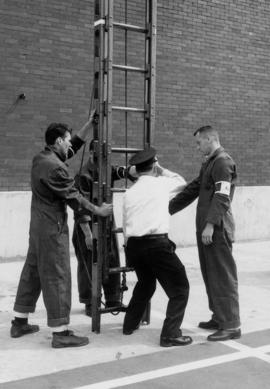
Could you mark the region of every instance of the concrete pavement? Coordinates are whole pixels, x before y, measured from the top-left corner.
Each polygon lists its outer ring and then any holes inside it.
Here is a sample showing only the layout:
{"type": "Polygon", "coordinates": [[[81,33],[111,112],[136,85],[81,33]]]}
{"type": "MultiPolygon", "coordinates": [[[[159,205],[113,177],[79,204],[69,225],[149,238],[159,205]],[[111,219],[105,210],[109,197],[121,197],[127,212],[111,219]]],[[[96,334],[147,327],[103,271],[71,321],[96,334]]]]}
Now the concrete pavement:
{"type": "MultiPolygon", "coordinates": [[[[166,307],[167,298],[159,286],[152,301],[151,322],[149,326],[142,327],[131,336],[122,335],[123,312],[116,316],[110,314],[102,315],[101,334],[92,334],[90,319],[83,314],[83,305],[78,303],[76,279],[76,260],[72,257],[73,287],[73,304],[71,320],[71,328],[82,334],[90,337],[90,345],[75,349],[52,349],[50,345],[51,339],[51,332],[46,326],[46,315],[42,299],[39,300],[36,313],[31,316],[30,321],[41,326],[41,332],[14,340],[9,337],[10,322],[13,316],[12,309],[19,277],[23,261],[9,261],[0,263],[0,388],[34,388],[121,388],[126,386],[133,388],[147,388],[154,385],[158,388],[169,388],[174,387],[189,388],[197,387],[218,389],[229,388],[254,388],[269,387],[270,371],[270,240],[234,244],[234,254],[238,264],[240,301],[243,337],[238,341],[212,343],[205,341],[209,332],[197,328],[198,321],[209,319],[209,314],[205,292],[198,264],[197,251],[195,247],[179,248],[178,253],[186,267],[191,286],[190,297],[183,325],[183,332],[192,336],[194,340],[192,345],[185,347],[165,349],[159,347],[159,335],[166,307]]],[[[129,300],[135,281],[135,274],[128,274],[129,289],[124,298],[125,304],[129,300]]]]}

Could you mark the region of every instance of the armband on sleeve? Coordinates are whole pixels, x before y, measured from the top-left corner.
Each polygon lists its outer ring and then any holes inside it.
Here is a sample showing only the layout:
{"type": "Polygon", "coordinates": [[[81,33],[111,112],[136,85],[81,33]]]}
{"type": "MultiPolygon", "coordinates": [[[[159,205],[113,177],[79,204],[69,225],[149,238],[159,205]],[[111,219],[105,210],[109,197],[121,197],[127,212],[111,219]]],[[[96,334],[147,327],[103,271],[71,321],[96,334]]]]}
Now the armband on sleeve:
{"type": "Polygon", "coordinates": [[[222,194],[228,196],[230,195],[231,185],[231,183],[227,181],[220,181],[215,183],[215,194],[222,194]]]}

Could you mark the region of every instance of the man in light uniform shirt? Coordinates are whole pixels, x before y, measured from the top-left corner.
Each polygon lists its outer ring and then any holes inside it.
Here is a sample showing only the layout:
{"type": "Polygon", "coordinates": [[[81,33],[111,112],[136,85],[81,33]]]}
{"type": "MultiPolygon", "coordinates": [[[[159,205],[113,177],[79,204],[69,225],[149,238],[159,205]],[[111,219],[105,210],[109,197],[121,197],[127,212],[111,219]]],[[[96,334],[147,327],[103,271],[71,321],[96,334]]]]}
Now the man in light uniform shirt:
{"type": "Polygon", "coordinates": [[[175,192],[181,191],[187,182],[177,174],[159,166],[156,159],[156,151],[153,147],[139,152],[130,159],[130,164],[135,165],[138,176],[137,182],[125,193],[123,201],[123,226],[126,248],[127,265],[134,267],[138,280],[134,288],[132,297],[129,303],[124,320],[123,331],[124,335],[131,335],[138,327],[148,303],[155,292],[157,279],[169,298],[165,319],[160,338],[160,346],[165,347],[189,345],[192,341],[191,337],[182,335],[181,327],[189,294],[189,285],[184,266],[176,255],[174,243],[168,239],[169,225],[169,218],[168,205],[175,192]]]}

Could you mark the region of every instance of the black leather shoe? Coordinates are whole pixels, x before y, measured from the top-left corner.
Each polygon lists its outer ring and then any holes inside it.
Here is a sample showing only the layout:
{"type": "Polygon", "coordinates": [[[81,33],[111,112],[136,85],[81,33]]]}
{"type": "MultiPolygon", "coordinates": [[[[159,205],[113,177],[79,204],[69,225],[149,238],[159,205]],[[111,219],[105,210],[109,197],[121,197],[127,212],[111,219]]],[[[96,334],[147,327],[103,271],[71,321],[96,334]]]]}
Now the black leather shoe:
{"type": "Polygon", "coordinates": [[[160,346],[163,347],[183,346],[193,343],[192,342],[192,338],[189,336],[180,336],[178,337],[161,337],[160,340],[160,346]]]}
{"type": "Polygon", "coordinates": [[[54,348],[61,348],[74,347],[78,347],[86,345],[89,343],[89,339],[87,337],[83,337],[74,335],[73,331],[67,330],[64,335],[62,332],[61,335],[56,333],[53,333],[52,346],[54,348]]]}
{"type": "Polygon", "coordinates": [[[133,334],[134,331],[139,329],[139,325],[138,325],[133,329],[127,329],[123,328],[123,334],[125,335],[129,335],[133,334]]]}
{"type": "Polygon", "coordinates": [[[198,327],[204,329],[208,329],[212,330],[219,329],[219,323],[212,319],[206,322],[200,322],[198,325],[198,327]]]}
{"type": "Polygon", "coordinates": [[[85,314],[90,317],[92,317],[92,308],[91,304],[86,304],[85,307],[85,314]]]}
{"type": "Polygon", "coordinates": [[[37,325],[32,325],[27,323],[23,324],[18,324],[14,321],[16,320],[12,320],[12,325],[10,331],[10,335],[12,338],[16,338],[29,334],[34,333],[39,331],[39,326],[37,325]]]}
{"type": "Polygon", "coordinates": [[[207,339],[209,341],[224,341],[232,339],[237,339],[241,337],[241,329],[233,329],[227,330],[221,329],[208,336],[207,339]]]}

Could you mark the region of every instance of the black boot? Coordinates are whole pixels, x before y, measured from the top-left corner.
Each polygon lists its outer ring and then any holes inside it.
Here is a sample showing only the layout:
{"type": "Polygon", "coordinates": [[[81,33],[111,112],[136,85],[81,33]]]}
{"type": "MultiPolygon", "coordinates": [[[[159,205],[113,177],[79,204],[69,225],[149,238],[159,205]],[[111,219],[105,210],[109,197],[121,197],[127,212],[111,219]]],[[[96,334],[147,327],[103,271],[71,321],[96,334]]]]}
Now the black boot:
{"type": "Polygon", "coordinates": [[[16,317],[15,319],[11,321],[12,325],[10,331],[10,336],[13,338],[18,338],[25,335],[37,332],[39,331],[39,327],[38,325],[34,325],[28,324],[27,319],[26,319],[23,321],[16,320],[16,317]]]}
{"type": "Polygon", "coordinates": [[[73,331],[67,330],[66,331],[58,332],[53,332],[52,347],[55,348],[80,347],[86,345],[90,342],[89,341],[88,337],[83,337],[74,335],[73,331]]]}

